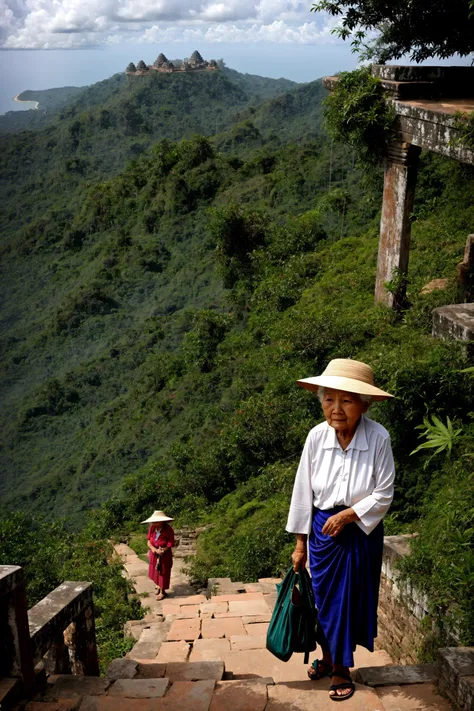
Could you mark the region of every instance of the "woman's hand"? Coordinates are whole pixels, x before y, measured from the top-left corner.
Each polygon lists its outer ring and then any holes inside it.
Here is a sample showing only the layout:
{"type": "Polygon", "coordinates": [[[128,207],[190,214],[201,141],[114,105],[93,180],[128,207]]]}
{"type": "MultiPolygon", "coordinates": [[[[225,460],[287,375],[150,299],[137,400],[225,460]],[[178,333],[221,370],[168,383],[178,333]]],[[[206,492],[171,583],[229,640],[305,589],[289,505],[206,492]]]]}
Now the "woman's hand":
{"type": "Polygon", "coordinates": [[[292,558],[293,568],[294,572],[298,572],[300,569],[304,569],[306,565],[307,558],[307,554],[306,549],[301,548],[297,546],[292,554],[292,558]]]}
{"type": "Polygon", "coordinates": [[[352,508],[348,508],[328,518],[322,529],[322,533],[329,536],[334,537],[338,535],[348,523],[358,520],[358,517],[352,508]]]}

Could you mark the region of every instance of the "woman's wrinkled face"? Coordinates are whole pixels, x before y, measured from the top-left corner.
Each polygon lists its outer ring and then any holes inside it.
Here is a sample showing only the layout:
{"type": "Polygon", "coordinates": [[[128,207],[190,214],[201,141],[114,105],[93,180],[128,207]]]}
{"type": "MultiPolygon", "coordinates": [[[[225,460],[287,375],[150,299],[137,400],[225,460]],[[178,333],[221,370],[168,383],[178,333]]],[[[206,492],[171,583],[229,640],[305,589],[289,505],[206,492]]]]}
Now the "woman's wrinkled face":
{"type": "Polygon", "coordinates": [[[352,432],[356,427],[360,417],[368,408],[368,404],[362,401],[360,397],[356,394],[329,388],[325,388],[325,393],[322,402],[322,408],[328,424],[338,431],[347,431],[352,432]]]}

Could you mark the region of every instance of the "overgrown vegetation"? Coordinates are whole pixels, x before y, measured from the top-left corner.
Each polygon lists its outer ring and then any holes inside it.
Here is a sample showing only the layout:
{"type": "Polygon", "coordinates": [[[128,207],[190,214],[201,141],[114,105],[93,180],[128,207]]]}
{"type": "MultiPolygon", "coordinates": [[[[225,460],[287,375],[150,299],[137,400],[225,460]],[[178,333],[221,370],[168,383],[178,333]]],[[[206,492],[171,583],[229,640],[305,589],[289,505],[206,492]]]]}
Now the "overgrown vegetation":
{"type": "Polygon", "coordinates": [[[324,100],[326,125],[331,137],[352,147],[357,153],[361,161],[366,164],[377,164],[383,160],[389,140],[393,137],[396,113],[392,105],[386,102],[385,95],[380,79],[372,77],[370,67],[341,73],[332,93],[324,100]]]}
{"type": "Polygon", "coordinates": [[[455,145],[464,146],[474,151],[474,112],[468,113],[459,111],[455,113],[454,120],[454,127],[457,131],[455,142],[455,145]]]}

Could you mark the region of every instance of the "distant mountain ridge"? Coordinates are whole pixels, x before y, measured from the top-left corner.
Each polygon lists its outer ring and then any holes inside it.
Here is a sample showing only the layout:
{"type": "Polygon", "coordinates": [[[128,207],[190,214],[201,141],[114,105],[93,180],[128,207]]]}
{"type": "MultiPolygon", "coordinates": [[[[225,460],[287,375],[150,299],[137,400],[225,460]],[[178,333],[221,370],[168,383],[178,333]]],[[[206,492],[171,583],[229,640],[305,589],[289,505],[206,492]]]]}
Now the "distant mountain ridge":
{"type": "MultiPolygon", "coordinates": [[[[61,109],[74,106],[78,109],[91,108],[103,103],[116,93],[118,88],[126,85],[126,72],[120,72],[106,79],[93,84],[79,87],[68,86],[43,90],[25,90],[17,97],[23,101],[35,101],[39,103],[38,110],[18,111],[10,111],[0,116],[0,135],[16,133],[26,130],[38,130],[53,123],[61,118],[61,109]]],[[[221,70],[230,80],[237,84],[255,100],[260,101],[296,87],[297,83],[284,78],[272,79],[246,73],[242,74],[223,65],[221,70]]],[[[183,60],[172,60],[174,64],[178,64],[183,60]]]]}

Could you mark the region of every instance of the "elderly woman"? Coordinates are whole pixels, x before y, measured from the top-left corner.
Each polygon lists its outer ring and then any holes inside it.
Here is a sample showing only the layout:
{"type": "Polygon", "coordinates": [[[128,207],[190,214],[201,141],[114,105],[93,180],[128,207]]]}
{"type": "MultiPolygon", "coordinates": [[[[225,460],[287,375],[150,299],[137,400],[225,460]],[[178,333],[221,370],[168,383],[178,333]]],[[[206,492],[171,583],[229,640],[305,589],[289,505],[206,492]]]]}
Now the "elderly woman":
{"type": "Polygon", "coordinates": [[[172,549],[175,543],[173,529],[167,522],[174,520],[161,511],[154,511],[153,515],[141,523],[150,523],[147,535],[147,543],[149,550],[149,571],[148,576],[155,584],[156,599],[161,600],[167,595],[167,591],[170,586],[171,569],[173,564],[172,549]]]}
{"type": "Polygon", "coordinates": [[[307,539],[309,534],[309,564],[318,618],[317,638],[322,650],[322,658],[314,661],[307,673],[311,679],[332,678],[329,695],[332,700],[341,701],[351,697],[355,689],[348,670],[354,665],[353,652],[358,644],[373,652],[377,628],[377,609],[383,547],[383,519],[393,499],[395,470],[389,435],[384,427],[364,415],[373,400],[383,400],[393,396],[375,387],[372,368],[364,363],[349,359],[335,359],[330,362],[322,375],[297,381],[300,386],[318,393],[326,420],[313,428],[307,436],[295,480],[286,530],[296,534],[296,546],[291,558],[295,571],[307,563],[307,539]]]}

